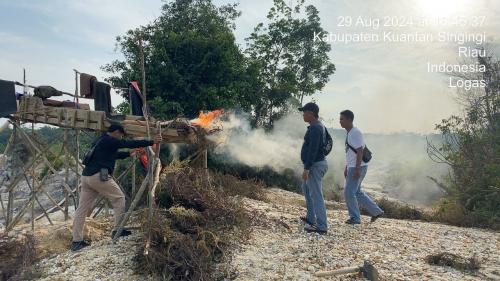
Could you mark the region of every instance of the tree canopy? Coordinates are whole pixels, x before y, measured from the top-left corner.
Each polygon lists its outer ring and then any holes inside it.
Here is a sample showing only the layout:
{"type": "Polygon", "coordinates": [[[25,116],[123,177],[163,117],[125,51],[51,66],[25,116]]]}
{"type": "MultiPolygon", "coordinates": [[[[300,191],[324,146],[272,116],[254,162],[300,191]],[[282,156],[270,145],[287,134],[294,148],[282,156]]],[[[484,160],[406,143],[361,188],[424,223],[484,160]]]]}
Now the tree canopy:
{"type": "MultiPolygon", "coordinates": [[[[117,37],[117,48],[123,53],[124,59],[114,61],[102,67],[112,75],[106,80],[116,86],[126,86],[130,80],[142,83],[141,64],[141,49],[144,56],[144,60],[148,103],[155,117],[169,119],[182,115],[189,117],[197,116],[200,110],[211,110],[219,108],[239,108],[249,113],[255,126],[272,126],[273,121],[285,114],[290,104],[298,105],[304,96],[312,95],[322,89],[335,69],[328,56],[331,47],[327,42],[313,41],[313,32],[322,32],[317,9],[313,6],[305,6],[305,17],[299,17],[302,10],[304,1],[300,1],[293,9],[280,0],[276,0],[268,15],[270,22],[266,29],[261,22],[247,39],[248,48],[242,51],[236,43],[234,34],[235,20],[240,14],[236,4],[217,6],[210,0],[176,0],[163,5],[161,14],[154,22],[129,31],[124,35],[117,37]]],[[[127,106],[122,104],[116,108],[125,112],[127,106]]],[[[127,99],[127,92],[121,94],[127,99]]]]}

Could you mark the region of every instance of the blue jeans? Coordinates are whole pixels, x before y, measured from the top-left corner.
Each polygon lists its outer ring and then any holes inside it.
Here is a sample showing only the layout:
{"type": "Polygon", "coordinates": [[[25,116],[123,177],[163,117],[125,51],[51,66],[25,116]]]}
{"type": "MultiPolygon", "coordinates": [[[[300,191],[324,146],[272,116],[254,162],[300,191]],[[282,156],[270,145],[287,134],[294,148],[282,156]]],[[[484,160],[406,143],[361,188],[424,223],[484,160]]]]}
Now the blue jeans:
{"type": "Polygon", "coordinates": [[[355,180],[353,176],[355,169],[354,167],[349,167],[347,170],[347,175],[344,192],[345,199],[349,214],[351,219],[355,222],[360,223],[361,221],[359,208],[358,203],[366,209],[371,216],[375,216],[384,213],[375,202],[367,195],[361,190],[361,184],[367,172],[367,166],[361,166],[360,171],[360,177],[355,180]]]}
{"type": "Polygon", "coordinates": [[[303,181],[302,186],[303,192],[305,196],[307,211],[306,217],[309,222],[314,223],[319,230],[327,230],[327,220],[325,204],[323,195],[322,190],[322,179],[328,169],[328,164],[326,160],[322,160],[324,161],[315,162],[309,170],[309,177],[307,181],[303,181]]]}

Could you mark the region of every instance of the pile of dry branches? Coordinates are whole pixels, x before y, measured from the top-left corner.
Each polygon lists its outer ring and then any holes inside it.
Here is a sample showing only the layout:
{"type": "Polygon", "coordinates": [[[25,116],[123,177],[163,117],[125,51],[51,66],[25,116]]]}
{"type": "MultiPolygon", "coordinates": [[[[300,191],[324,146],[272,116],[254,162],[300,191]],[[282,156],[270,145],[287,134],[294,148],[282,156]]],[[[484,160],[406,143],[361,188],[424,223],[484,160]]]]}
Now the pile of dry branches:
{"type": "Polygon", "coordinates": [[[35,259],[35,238],[30,234],[18,234],[20,235],[8,236],[4,236],[0,237],[0,280],[6,280],[19,273],[23,269],[29,267],[35,259]]]}
{"type": "Polygon", "coordinates": [[[156,191],[157,208],[154,213],[153,223],[150,231],[147,222],[143,225],[145,234],[150,237],[151,243],[146,253],[142,248],[137,257],[139,271],[154,274],[164,280],[214,280],[214,267],[229,258],[228,253],[232,246],[241,242],[248,237],[249,217],[243,208],[240,197],[231,195],[221,184],[223,182],[220,175],[215,180],[208,178],[205,171],[197,170],[181,164],[169,166],[161,176],[161,185],[156,191]]]}

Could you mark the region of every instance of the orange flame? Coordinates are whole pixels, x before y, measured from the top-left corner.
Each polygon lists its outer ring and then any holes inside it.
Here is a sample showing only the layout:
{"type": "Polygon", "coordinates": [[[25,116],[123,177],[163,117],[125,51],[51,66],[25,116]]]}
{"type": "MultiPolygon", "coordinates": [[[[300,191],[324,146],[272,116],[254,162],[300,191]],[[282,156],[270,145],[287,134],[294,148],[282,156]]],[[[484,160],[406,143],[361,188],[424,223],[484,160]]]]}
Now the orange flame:
{"type": "Polygon", "coordinates": [[[213,111],[212,111],[205,113],[202,111],[200,112],[199,117],[199,118],[192,121],[192,123],[200,126],[205,128],[209,127],[213,120],[217,118],[223,114],[223,111],[221,110],[215,110],[213,111]]]}

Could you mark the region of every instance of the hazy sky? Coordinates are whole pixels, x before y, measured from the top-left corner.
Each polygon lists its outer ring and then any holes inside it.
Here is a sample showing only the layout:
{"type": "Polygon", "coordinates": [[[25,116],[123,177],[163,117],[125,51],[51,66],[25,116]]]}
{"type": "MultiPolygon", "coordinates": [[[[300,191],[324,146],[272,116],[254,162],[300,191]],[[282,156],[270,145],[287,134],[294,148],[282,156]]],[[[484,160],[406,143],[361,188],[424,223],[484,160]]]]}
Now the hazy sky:
{"type": "MultiPolygon", "coordinates": [[[[354,43],[348,44],[333,42],[330,57],[337,69],[325,89],[314,97],[321,107],[320,115],[330,121],[327,125],[337,127],[338,111],[349,108],[355,112],[357,125],[368,132],[432,132],[434,124],[458,110],[453,97],[454,89],[449,89],[446,75],[427,72],[427,63],[456,63],[461,60],[457,53],[458,44],[452,40],[447,42],[428,42],[392,43],[379,41],[374,42],[354,43]]],[[[22,69],[26,67],[28,83],[36,85],[51,85],[61,90],[74,92],[74,77],[73,68],[96,75],[101,81],[106,75],[99,67],[121,56],[115,49],[115,36],[124,34],[127,30],[149,22],[160,14],[161,1],[103,0],[82,0],[12,1],[0,0],[0,8],[3,12],[0,21],[0,79],[22,81],[22,69]]],[[[485,33],[488,41],[497,52],[500,35],[500,1],[488,0],[413,0],[407,1],[313,0],[305,2],[319,8],[323,29],[334,34],[380,33],[390,31],[396,34],[417,32],[435,35],[439,32],[462,33],[485,33]],[[414,20],[413,27],[408,27],[410,19],[433,19],[438,16],[453,19],[458,15],[467,20],[465,26],[435,25],[430,23],[420,28],[414,20]],[[368,27],[369,20],[380,19],[383,26],[386,17],[396,17],[389,27],[368,27]],[[341,17],[353,19],[352,27],[341,26],[341,17]],[[365,21],[364,26],[356,22],[359,17],[365,21]]],[[[245,48],[244,38],[248,36],[257,23],[265,21],[267,12],[272,5],[272,0],[240,1],[241,16],[236,22],[236,38],[241,48],[245,48]]],[[[121,99],[115,95],[112,104],[117,105],[121,99]]],[[[216,5],[236,1],[215,1],[216,5]]],[[[475,45],[466,43],[462,46],[475,45]]]]}

